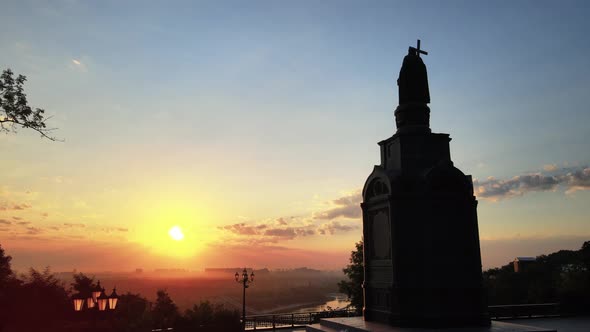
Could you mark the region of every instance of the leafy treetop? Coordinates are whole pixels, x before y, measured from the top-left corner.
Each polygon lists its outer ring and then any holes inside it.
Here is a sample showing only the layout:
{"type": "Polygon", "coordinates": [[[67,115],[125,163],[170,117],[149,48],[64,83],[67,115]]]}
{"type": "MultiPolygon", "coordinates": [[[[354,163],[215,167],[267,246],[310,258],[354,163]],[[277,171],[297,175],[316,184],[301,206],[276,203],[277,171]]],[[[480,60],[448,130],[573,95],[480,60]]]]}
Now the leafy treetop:
{"type": "Polygon", "coordinates": [[[363,306],[363,297],[362,284],[364,279],[363,256],[363,243],[362,241],[355,244],[355,250],[351,252],[350,263],[343,271],[348,278],[348,280],[343,280],[338,283],[339,290],[344,293],[346,293],[350,299],[352,306],[356,308],[356,310],[361,311],[363,306]]]}
{"type": "Polygon", "coordinates": [[[5,69],[0,76],[0,132],[16,132],[18,127],[31,129],[39,133],[43,137],[55,142],[57,139],[49,134],[57,128],[47,128],[45,121],[50,118],[45,117],[43,109],[39,108],[34,109],[29,106],[26,95],[23,87],[26,80],[26,76],[20,75],[14,78],[14,73],[9,69],[5,69]]]}

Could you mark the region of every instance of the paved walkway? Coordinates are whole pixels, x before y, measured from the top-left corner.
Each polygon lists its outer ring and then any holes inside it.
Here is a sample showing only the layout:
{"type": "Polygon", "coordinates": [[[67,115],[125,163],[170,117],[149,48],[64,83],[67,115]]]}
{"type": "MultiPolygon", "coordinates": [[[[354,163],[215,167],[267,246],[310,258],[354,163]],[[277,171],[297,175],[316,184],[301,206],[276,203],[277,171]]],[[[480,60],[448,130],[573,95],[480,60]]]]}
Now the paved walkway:
{"type": "Polygon", "coordinates": [[[525,319],[507,320],[507,322],[532,326],[556,329],[559,332],[590,332],[590,316],[585,316],[581,317],[572,317],[550,318],[537,318],[525,319]]]}
{"type": "MultiPolygon", "coordinates": [[[[506,322],[545,328],[550,328],[555,329],[559,332],[590,332],[590,316],[585,316],[583,317],[572,317],[550,318],[536,318],[526,319],[504,320],[506,322]]],[[[294,327],[296,328],[278,329],[275,331],[286,332],[305,332],[305,327],[294,327]]]]}

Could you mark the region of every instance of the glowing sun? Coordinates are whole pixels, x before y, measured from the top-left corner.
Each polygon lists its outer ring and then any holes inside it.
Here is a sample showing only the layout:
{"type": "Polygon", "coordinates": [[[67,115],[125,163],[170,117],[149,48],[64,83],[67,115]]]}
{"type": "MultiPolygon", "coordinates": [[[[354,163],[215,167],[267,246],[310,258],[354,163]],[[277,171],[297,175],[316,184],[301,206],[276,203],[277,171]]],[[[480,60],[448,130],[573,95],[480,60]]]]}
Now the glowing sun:
{"type": "Polygon", "coordinates": [[[175,226],[171,228],[168,233],[170,237],[174,240],[179,241],[183,239],[184,237],[184,235],[181,228],[179,226],[175,226]]]}

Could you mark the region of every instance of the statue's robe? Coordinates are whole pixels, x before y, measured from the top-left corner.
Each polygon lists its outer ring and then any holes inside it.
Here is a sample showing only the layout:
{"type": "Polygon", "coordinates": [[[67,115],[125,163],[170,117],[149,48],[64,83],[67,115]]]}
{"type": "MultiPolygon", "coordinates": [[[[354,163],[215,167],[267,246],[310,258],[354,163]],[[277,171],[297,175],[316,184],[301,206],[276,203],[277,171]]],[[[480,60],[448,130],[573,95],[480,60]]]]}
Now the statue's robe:
{"type": "Polygon", "coordinates": [[[414,54],[407,54],[404,58],[397,83],[399,88],[399,103],[400,105],[411,102],[424,103],[430,103],[430,99],[427,75],[426,67],[421,58],[414,54]]]}

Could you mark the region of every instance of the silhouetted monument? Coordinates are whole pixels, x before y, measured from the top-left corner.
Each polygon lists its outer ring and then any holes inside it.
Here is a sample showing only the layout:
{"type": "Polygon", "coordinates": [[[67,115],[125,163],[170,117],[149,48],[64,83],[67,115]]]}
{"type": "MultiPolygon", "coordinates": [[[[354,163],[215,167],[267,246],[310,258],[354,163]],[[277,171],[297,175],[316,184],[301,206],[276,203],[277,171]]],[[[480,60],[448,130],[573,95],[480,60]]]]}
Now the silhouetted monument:
{"type": "Polygon", "coordinates": [[[399,94],[399,105],[395,111],[397,131],[393,136],[379,143],[381,151],[381,165],[375,166],[363,189],[363,225],[365,277],[363,319],[397,326],[424,327],[485,326],[490,324],[485,293],[483,289],[476,203],[471,178],[456,168],[450,158],[449,135],[432,133],[429,126],[430,98],[426,67],[419,54],[428,54],[421,50],[419,42],[417,48],[410,47],[403,61],[398,80],[399,94]]]}
{"type": "Polygon", "coordinates": [[[363,189],[364,284],[364,298],[363,317],[325,318],[306,327],[307,332],[345,331],[358,332],[416,332],[415,327],[425,327],[424,332],[457,331],[456,326],[465,332],[555,332],[554,328],[540,328],[495,321],[490,323],[487,311],[487,301],[483,286],[477,216],[477,202],[473,194],[473,185],[471,179],[454,166],[450,157],[449,134],[432,134],[429,126],[430,98],[426,68],[419,54],[428,54],[421,49],[419,40],[417,48],[410,47],[403,61],[398,80],[399,92],[399,105],[395,111],[397,131],[392,137],[380,142],[381,164],[374,168],[363,189]]]}

